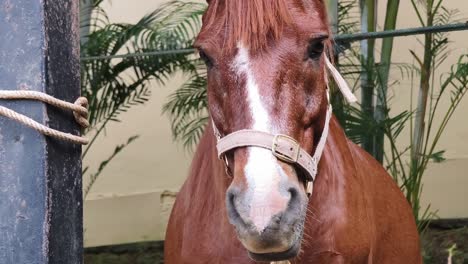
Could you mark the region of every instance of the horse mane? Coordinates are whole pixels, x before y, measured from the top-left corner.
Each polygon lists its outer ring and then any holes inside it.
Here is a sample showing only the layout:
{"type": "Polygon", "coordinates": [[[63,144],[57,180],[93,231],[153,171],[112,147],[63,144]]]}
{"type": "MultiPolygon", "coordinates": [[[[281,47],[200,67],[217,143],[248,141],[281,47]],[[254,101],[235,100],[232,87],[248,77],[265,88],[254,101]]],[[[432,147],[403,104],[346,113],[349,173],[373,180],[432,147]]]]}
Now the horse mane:
{"type": "Polygon", "coordinates": [[[206,26],[218,33],[222,33],[226,35],[226,41],[225,46],[229,49],[237,47],[237,44],[240,40],[244,45],[252,50],[256,50],[265,48],[271,40],[276,40],[280,38],[284,27],[292,23],[291,16],[286,1],[280,0],[211,0],[206,15],[206,26]]]}

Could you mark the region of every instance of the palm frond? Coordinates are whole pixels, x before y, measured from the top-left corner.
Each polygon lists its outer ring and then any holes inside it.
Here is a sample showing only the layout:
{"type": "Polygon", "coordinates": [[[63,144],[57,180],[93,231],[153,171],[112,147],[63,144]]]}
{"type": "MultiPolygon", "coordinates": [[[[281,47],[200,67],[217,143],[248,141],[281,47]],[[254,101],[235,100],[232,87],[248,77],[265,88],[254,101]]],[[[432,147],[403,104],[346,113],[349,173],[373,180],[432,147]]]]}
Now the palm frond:
{"type": "Polygon", "coordinates": [[[198,141],[208,120],[207,105],[207,93],[206,88],[207,82],[206,69],[203,63],[199,60],[194,60],[191,65],[193,66],[195,70],[190,72],[190,76],[187,82],[169,96],[168,101],[163,108],[163,112],[169,115],[171,120],[173,137],[178,141],[182,141],[184,145],[187,149],[191,150],[198,141]]]}
{"type": "Polygon", "coordinates": [[[345,34],[354,33],[358,31],[359,23],[359,15],[357,11],[356,13],[358,2],[355,0],[344,0],[338,2],[338,19],[339,23],[338,28],[338,32],[341,34],[345,34]]]}
{"type": "MultiPolygon", "coordinates": [[[[82,75],[82,94],[90,100],[90,123],[94,126],[106,120],[117,120],[119,113],[124,112],[131,105],[143,103],[148,100],[151,90],[151,82],[155,81],[163,85],[176,70],[191,62],[185,54],[166,54],[158,56],[151,56],[130,57],[112,60],[107,59],[87,61],[83,63],[81,71],[82,75]]],[[[179,1],[174,1],[162,6],[153,12],[145,16],[135,24],[126,24],[122,23],[108,24],[100,28],[98,27],[89,35],[89,39],[82,48],[82,56],[109,56],[119,54],[123,52],[127,53],[134,52],[139,53],[157,50],[161,51],[177,49],[185,49],[191,47],[195,34],[200,24],[200,14],[204,11],[205,5],[194,3],[187,3],[179,1]]]]}

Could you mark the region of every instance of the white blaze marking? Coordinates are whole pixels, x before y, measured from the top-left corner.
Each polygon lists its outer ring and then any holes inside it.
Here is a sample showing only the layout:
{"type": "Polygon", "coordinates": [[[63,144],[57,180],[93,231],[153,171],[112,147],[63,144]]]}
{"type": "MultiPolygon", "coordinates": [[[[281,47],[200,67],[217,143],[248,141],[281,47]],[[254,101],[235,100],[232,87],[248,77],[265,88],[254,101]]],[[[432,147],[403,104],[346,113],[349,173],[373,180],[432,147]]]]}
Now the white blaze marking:
{"type": "MultiPolygon", "coordinates": [[[[251,197],[250,218],[260,232],[266,228],[270,221],[272,216],[284,210],[286,206],[287,201],[283,204],[273,202],[273,196],[278,196],[281,177],[285,177],[283,172],[276,159],[269,150],[251,146],[248,150],[248,160],[244,171],[246,177],[248,188],[248,196],[251,197]]],[[[272,132],[271,122],[267,111],[261,101],[260,91],[253,72],[251,68],[249,54],[248,50],[240,44],[238,46],[239,50],[234,62],[233,68],[239,76],[244,76],[246,79],[246,86],[249,106],[253,122],[251,129],[267,132],[272,132]]]]}
{"type": "Polygon", "coordinates": [[[270,132],[270,122],[268,113],[262,104],[259,92],[259,88],[257,84],[253,73],[251,69],[250,60],[248,50],[239,44],[238,47],[239,51],[235,59],[234,66],[236,70],[238,75],[245,75],[246,79],[246,83],[248,94],[248,98],[249,104],[253,119],[253,125],[252,129],[258,130],[266,132],[270,132]]]}

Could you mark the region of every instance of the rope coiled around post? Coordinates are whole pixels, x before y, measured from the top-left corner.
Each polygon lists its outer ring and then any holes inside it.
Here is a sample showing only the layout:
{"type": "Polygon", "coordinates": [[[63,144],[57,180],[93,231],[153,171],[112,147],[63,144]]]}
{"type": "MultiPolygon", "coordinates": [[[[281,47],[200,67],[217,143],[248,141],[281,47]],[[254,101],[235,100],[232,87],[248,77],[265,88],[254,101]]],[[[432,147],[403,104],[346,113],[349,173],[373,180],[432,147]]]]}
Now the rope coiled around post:
{"type": "MultiPolygon", "coordinates": [[[[0,100],[37,100],[62,109],[72,111],[76,121],[83,129],[89,127],[88,116],[88,100],[84,97],[79,97],[73,104],[53,97],[44,93],[36,91],[18,91],[0,90],[0,100]]],[[[36,130],[44,135],[71,142],[77,144],[85,145],[89,143],[89,140],[83,137],[59,131],[41,124],[26,116],[16,112],[6,107],[0,106],[0,115],[4,116],[21,123],[36,130]]]]}

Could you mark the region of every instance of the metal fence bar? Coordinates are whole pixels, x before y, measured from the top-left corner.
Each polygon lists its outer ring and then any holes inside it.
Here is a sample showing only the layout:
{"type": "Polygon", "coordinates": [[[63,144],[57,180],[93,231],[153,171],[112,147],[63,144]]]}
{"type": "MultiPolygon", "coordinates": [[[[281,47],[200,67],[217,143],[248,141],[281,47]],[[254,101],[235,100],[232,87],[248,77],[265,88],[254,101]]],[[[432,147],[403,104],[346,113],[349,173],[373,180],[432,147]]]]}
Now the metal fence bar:
{"type": "Polygon", "coordinates": [[[119,55],[105,56],[98,56],[82,57],[81,60],[83,62],[96,60],[117,59],[121,58],[120,59],[132,57],[137,57],[154,56],[182,54],[190,54],[195,52],[195,49],[191,48],[191,49],[168,50],[166,51],[158,51],[139,53],[132,53],[119,55]]]}
{"type": "MultiPolygon", "coordinates": [[[[342,45],[347,46],[346,43],[368,39],[374,39],[392,37],[396,37],[416,35],[430,33],[437,33],[468,30],[468,22],[464,23],[452,24],[447,25],[427,27],[412,28],[389,31],[349,34],[338,35],[334,38],[336,42],[340,43],[342,45]]],[[[195,52],[195,49],[181,49],[179,50],[173,50],[159,51],[136,53],[131,53],[118,55],[102,56],[90,56],[81,58],[81,62],[87,62],[97,60],[120,59],[137,57],[154,56],[177,54],[190,54],[195,52]]]]}
{"type": "MultiPolygon", "coordinates": [[[[0,117],[0,264],[30,263],[35,264],[82,264],[83,231],[82,218],[81,147],[45,137],[36,131],[9,119],[0,117]]],[[[0,42],[0,89],[11,90],[32,90],[46,93],[63,100],[73,102],[80,94],[79,35],[78,1],[74,0],[0,0],[0,34],[3,38],[0,42]]],[[[79,128],[75,122],[71,113],[67,113],[39,102],[22,100],[8,101],[0,100],[1,105],[28,116],[45,125],[73,134],[79,133],[79,128]]]]}
{"type": "Polygon", "coordinates": [[[392,37],[396,37],[416,35],[422,34],[447,32],[468,30],[468,22],[462,23],[445,25],[426,27],[413,28],[394,30],[389,31],[373,32],[366,33],[348,34],[339,35],[335,37],[335,42],[351,42],[364,40],[369,39],[376,39],[392,37]]]}

